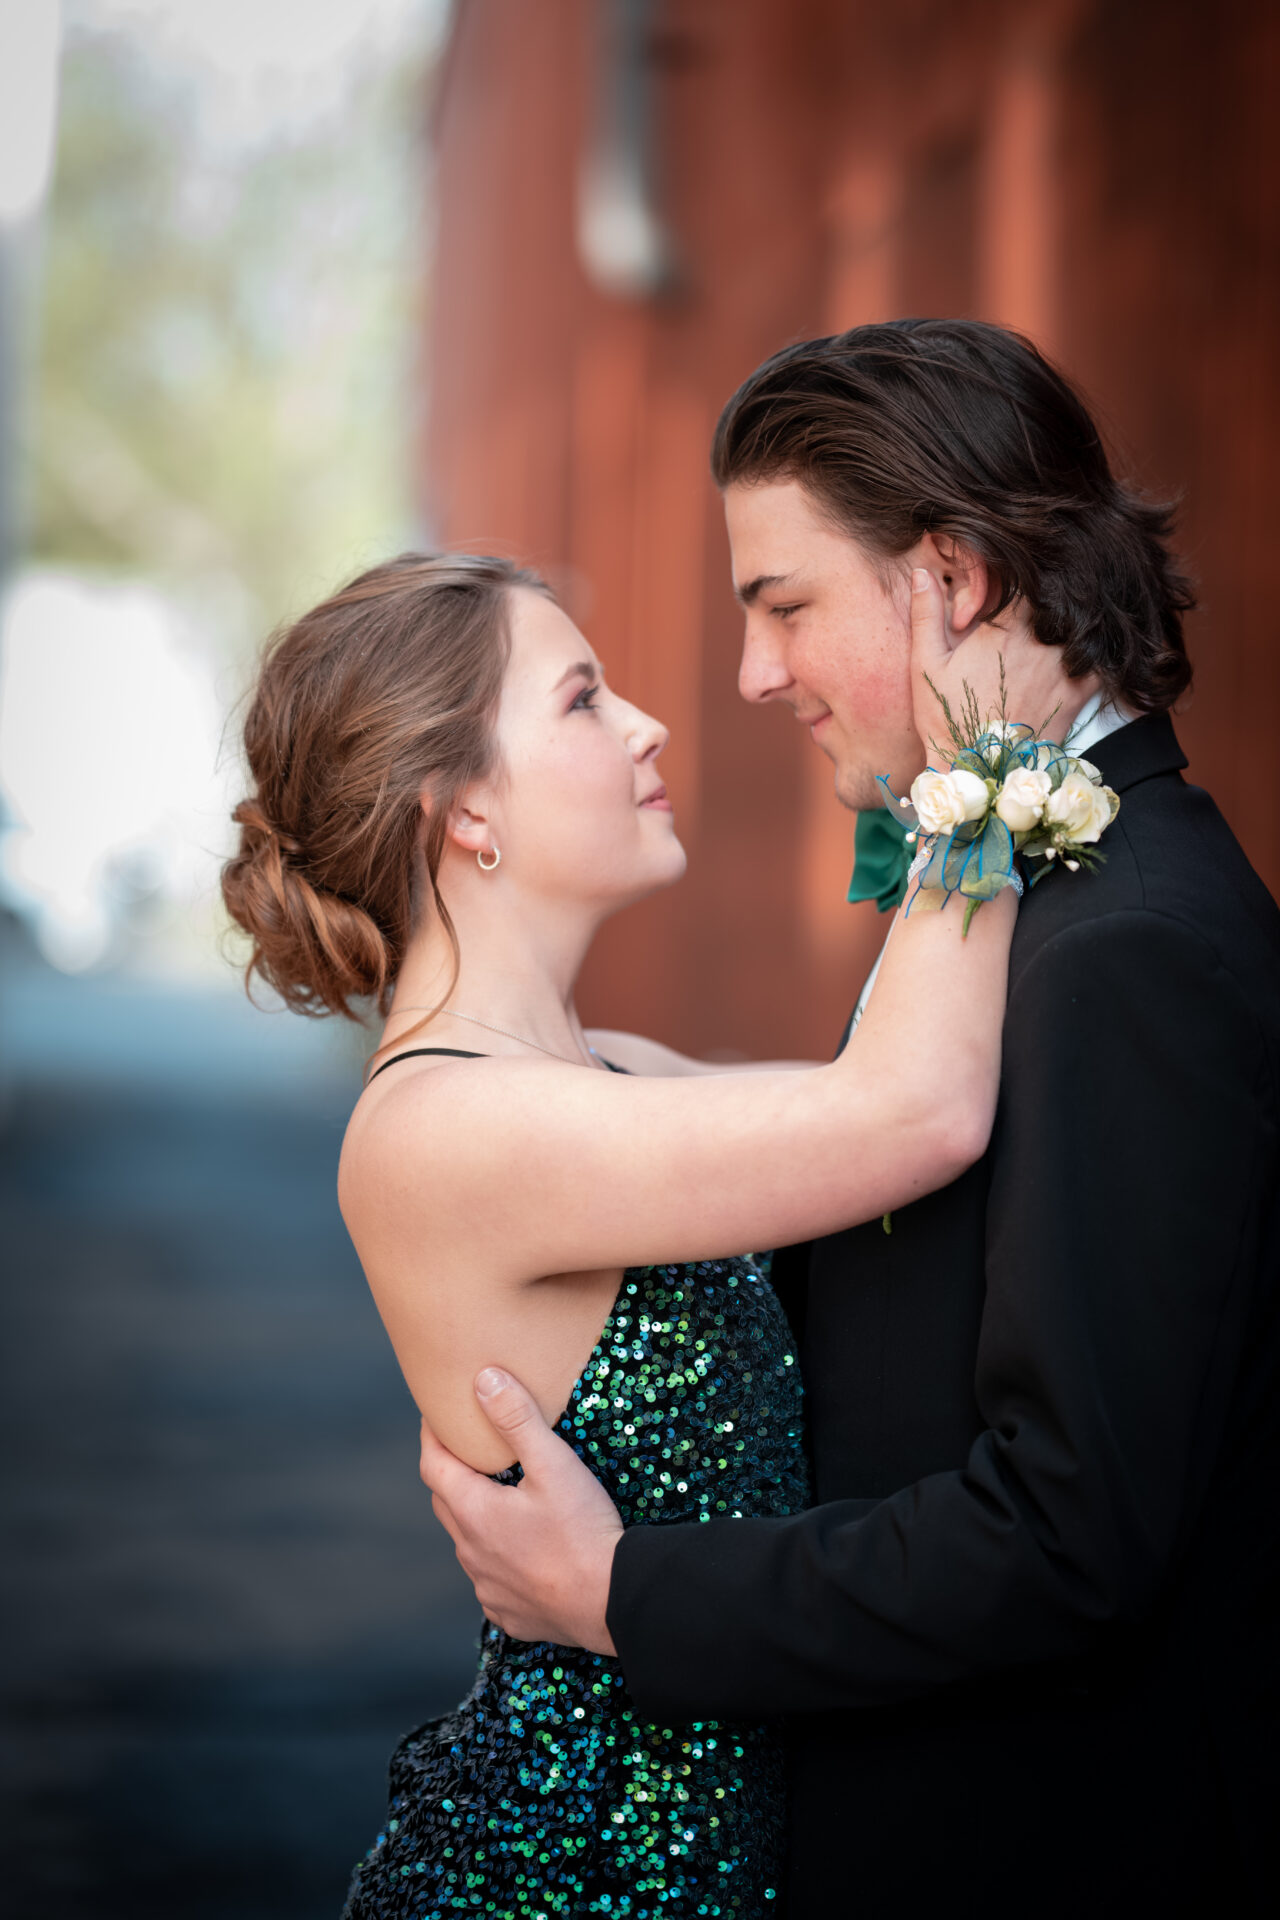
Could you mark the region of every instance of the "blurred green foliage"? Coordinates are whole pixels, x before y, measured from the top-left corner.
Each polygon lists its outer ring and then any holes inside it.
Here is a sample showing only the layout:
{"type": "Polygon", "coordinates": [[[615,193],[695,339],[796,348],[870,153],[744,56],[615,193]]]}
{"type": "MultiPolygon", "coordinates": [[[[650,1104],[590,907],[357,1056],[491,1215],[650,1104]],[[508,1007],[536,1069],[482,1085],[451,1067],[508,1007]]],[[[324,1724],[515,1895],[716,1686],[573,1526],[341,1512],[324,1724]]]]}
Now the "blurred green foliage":
{"type": "Polygon", "coordinates": [[[421,245],[427,195],[421,63],[353,73],[339,118],[252,142],[213,137],[193,77],[149,59],[146,46],[115,31],[79,35],[65,48],[56,172],[46,226],[38,373],[27,456],[31,559],[146,576],[188,600],[216,603],[227,639],[237,649],[359,567],[410,542],[415,337],[422,324],[421,245]]]}

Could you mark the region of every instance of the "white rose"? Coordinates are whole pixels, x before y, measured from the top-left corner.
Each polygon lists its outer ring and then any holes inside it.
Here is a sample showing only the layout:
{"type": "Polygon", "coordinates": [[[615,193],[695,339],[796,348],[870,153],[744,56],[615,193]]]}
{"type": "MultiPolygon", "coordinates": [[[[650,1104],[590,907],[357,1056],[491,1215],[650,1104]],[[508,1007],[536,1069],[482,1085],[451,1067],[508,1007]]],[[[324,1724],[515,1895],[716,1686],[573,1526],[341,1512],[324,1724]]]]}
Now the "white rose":
{"type": "Polygon", "coordinates": [[[955,769],[947,776],[964,807],[963,820],[970,821],[981,819],[988,809],[990,802],[990,789],[987,781],[965,769],[955,769]]]}
{"type": "Polygon", "coordinates": [[[911,798],[922,828],[929,834],[950,832],[964,822],[981,818],[988,806],[989,796],[987,784],[972,773],[961,768],[943,776],[928,769],[917,777],[911,788],[911,798]]]}
{"type": "Polygon", "coordinates": [[[995,803],[996,814],[1012,832],[1026,832],[1040,824],[1045,803],[1051,792],[1049,774],[1028,768],[1016,768],[1006,777],[995,803]]]}
{"type": "Polygon", "coordinates": [[[1067,774],[1059,787],[1050,797],[1045,810],[1046,823],[1061,830],[1069,841],[1084,844],[1096,842],[1113,818],[1118,807],[1118,799],[1109,788],[1096,786],[1082,773],[1073,771],[1067,774]]]}

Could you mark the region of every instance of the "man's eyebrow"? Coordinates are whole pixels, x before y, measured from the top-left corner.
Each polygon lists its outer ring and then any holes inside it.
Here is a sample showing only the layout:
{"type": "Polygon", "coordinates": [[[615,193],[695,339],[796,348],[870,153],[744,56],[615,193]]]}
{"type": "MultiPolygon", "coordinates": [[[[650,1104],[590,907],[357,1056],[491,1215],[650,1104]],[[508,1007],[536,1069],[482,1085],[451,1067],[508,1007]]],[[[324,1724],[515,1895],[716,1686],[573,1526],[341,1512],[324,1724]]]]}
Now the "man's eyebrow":
{"type": "Polygon", "coordinates": [[[603,669],[591,661],[579,661],[568,667],[555,683],[552,692],[557,691],[576,676],[580,676],[590,680],[603,676],[603,669]]]}
{"type": "Polygon", "coordinates": [[[735,587],[735,597],[744,607],[751,607],[763,589],[785,584],[795,578],[795,573],[767,574],[757,576],[742,587],[735,587]]]}

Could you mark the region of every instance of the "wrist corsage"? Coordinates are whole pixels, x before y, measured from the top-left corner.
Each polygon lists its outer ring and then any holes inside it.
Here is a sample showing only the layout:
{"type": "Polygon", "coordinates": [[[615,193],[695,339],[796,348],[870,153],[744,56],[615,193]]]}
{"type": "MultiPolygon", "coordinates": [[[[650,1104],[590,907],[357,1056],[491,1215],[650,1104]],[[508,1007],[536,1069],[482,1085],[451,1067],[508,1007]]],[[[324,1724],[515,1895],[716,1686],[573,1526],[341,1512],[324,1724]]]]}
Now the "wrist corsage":
{"type": "Polygon", "coordinates": [[[1002,668],[1000,717],[983,721],[973,691],[965,684],[965,704],[958,721],[944,696],[929,682],[940,703],[950,736],[951,750],[937,749],[951,763],[945,772],[928,768],[913,781],[909,799],[895,797],[882,775],[879,780],[886,806],[907,829],[907,841],[918,849],[910,871],[916,885],[907,902],[908,912],[921,892],[941,894],[943,906],[957,892],[967,900],[963,932],[979,906],[1009,886],[1024,891],[1014,858],[1018,858],[1032,887],[1058,864],[1073,872],[1102,863],[1096,844],[1118,813],[1120,801],[1095,766],[1042,736],[1052,717],[1037,728],[1007,720],[1002,668]]]}

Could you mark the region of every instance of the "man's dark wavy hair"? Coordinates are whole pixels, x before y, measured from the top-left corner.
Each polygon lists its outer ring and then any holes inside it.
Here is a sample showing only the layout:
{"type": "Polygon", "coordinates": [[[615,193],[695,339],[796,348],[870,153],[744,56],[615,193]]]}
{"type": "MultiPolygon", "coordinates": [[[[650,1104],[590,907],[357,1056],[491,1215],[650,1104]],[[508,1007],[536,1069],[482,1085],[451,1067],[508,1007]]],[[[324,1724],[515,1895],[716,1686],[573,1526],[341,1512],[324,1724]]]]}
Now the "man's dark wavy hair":
{"type": "Polygon", "coordinates": [[[901,556],[926,533],[949,536],[980,556],[993,576],[989,618],[1021,596],[1032,609],[1037,637],[1061,648],[1071,677],[1097,672],[1107,694],[1141,713],[1169,710],[1191,683],[1181,618],[1195,603],[1191,586],[1168,550],[1174,511],[1113,477],[1098,430],[1078,394],[1028,341],[1008,329],[974,320],[909,319],[860,327],[786,348],[762,364],[727,402],[716,427],[711,466],[718,487],[790,478],[801,482],[835,521],[879,560],[901,556]]]}

